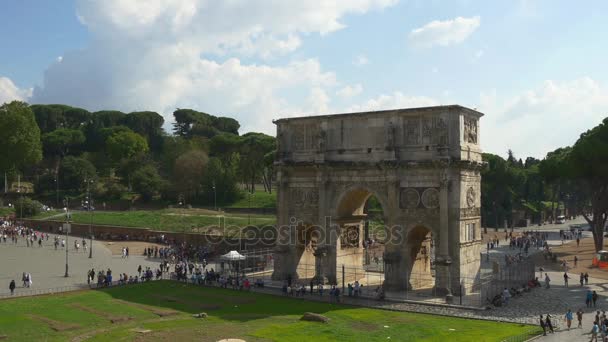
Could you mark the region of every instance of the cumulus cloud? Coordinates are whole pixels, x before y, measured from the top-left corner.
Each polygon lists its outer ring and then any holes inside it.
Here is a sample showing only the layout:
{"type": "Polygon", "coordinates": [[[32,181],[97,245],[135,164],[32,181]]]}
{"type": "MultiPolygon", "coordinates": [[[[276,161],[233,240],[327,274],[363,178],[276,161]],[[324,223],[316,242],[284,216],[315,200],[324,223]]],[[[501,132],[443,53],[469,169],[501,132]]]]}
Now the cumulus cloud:
{"type": "Polygon", "coordinates": [[[369,100],[362,104],[354,105],[346,110],[349,112],[375,111],[380,110],[414,107],[422,107],[440,105],[439,101],[429,97],[421,96],[412,96],[406,95],[398,91],[396,91],[390,94],[383,94],[375,98],[369,100]]]}
{"type": "Polygon", "coordinates": [[[348,85],[340,89],[336,92],[337,95],[343,98],[351,98],[358,95],[363,91],[363,86],[359,83],[352,86],[348,85]]]}
{"type": "Polygon", "coordinates": [[[32,89],[21,89],[14,84],[10,78],[4,77],[0,77],[0,105],[4,103],[9,102],[16,100],[21,101],[26,101],[32,94],[32,89]]]}
{"type": "Polygon", "coordinates": [[[429,48],[435,46],[446,46],[459,44],[471,35],[480,25],[480,17],[477,16],[468,18],[460,17],[443,21],[435,20],[411,31],[408,36],[410,44],[416,47],[425,48],[429,48]]]}
{"type": "Polygon", "coordinates": [[[243,64],[242,57],[272,58],[292,52],[302,45],[301,35],[315,33],[323,35],[344,28],[342,18],[348,14],[359,14],[393,5],[397,0],[322,1],[316,2],[289,0],[244,0],[222,1],[188,0],[77,0],[77,14],[80,22],[88,28],[92,37],[90,45],[82,50],[67,52],[46,70],[42,85],[34,90],[33,103],[67,103],[93,110],[114,108],[126,111],[147,109],[162,112],[170,122],[170,113],[176,108],[192,108],[217,114],[234,116],[241,121],[244,130],[259,130],[271,133],[275,130],[270,119],[290,113],[297,114],[325,108],[330,98],[319,100],[336,86],[335,73],[324,70],[316,59],[298,60],[286,63],[260,64],[243,64]]]}
{"type": "Polygon", "coordinates": [[[506,154],[506,149],[511,148],[517,155],[524,157],[529,155],[538,158],[542,158],[549,152],[559,147],[571,145],[577,140],[581,133],[599,124],[608,114],[608,88],[590,77],[585,77],[577,79],[564,81],[548,80],[538,87],[524,92],[504,101],[499,101],[496,91],[481,93],[480,110],[487,114],[482,120],[482,145],[485,150],[502,155],[506,154]]]}

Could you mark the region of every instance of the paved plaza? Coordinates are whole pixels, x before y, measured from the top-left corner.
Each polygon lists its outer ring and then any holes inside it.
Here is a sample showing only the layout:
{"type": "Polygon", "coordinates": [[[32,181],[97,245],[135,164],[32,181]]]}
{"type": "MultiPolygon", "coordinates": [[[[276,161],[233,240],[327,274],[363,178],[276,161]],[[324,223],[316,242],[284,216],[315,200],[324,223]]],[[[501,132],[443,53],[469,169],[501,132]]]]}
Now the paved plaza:
{"type": "MultiPolygon", "coordinates": [[[[33,247],[27,247],[25,238],[19,238],[18,243],[13,245],[8,238],[6,243],[0,243],[0,296],[10,294],[9,283],[13,278],[17,285],[16,293],[46,289],[87,284],[87,271],[94,267],[96,272],[110,268],[117,279],[119,273],[125,273],[129,275],[134,275],[139,265],[143,267],[149,266],[156,270],[159,263],[139,255],[131,255],[127,258],[123,258],[119,255],[112,255],[111,251],[100,242],[94,240],[93,251],[93,258],[89,259],[89,251],[85,253],[82,248],[77,253],[73,246],[74,237],[70,237],[68,243],[69,248],[68,253],[69,277],[64,277],[66,256],[65,250],[60,247],[55,251],[53,241],[54,234],[48,240],[44,240],[41,248],[36,241],[33,247]],[[31,288],[22,288],[22,272],[27,272],[31,274],[33,283],[31,288]]],[[[65,238],[65,234],[60,237],[65,238]]]]}

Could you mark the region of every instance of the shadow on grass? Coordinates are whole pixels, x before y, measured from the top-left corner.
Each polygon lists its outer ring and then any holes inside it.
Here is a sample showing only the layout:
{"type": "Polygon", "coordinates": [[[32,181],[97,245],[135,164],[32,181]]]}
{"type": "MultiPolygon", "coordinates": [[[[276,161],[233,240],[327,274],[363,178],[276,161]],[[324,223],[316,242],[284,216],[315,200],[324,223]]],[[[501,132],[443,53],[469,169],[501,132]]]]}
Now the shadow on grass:
{"type": "Polygon", "coordinates": [[[348,306],[301,300],[270,295],[261,293],[241,291],[211,287],[199,286],[171,281],[155,281],[142,284],[116,287],[100,290],[116,299],[141,305],[155,306],[179,311],[190,314],[194,314],[204,312],[224,320],[245,322],[247,321],[275,316],[296,315],[301,315],[307,312],[323,314],[339,310],[352,309],[348,306]]]}

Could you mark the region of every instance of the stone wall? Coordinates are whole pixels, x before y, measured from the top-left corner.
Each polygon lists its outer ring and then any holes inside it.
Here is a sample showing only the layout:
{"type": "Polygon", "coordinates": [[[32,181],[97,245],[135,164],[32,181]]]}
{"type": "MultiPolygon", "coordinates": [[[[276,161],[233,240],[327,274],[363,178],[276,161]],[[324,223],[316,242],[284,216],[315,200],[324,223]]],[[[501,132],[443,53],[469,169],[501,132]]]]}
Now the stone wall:
{"type": "MultiPolygon", "coordinates": [[[[165,241],[187,241],[191,244],[212,246],[217,253],[227,252],[231,250],[246,250],[268,248],[274,248],[276,239],[272,238],[259,239],[255,238],[240,239],[230,238],[225,238],[221,236],[201,234],[158,231],[146,228],[142,228],[102,225],[94,225],[71,223],[71,236],[76,236],[86,238],[92,233],[95,239],[108,240],[125,240],[128,236],[128,240],[154,242],[160,241],[160,237],[164,235],[165,241]]],[[[62,227],[65,222],[48,220],[34,220],[24,219],[25,226],[42,231],[57,234],[62,233],[62,227]]]]}

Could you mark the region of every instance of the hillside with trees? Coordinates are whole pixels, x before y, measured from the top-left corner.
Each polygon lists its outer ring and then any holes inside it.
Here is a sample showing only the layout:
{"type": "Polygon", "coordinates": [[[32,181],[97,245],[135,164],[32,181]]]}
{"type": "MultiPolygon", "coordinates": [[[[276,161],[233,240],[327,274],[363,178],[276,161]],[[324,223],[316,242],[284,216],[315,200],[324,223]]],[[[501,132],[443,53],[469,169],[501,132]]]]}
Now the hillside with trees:
{"type": "Polygon", "coordinates": [[[66,195],[76,199],[83,197],[88,184],[91,195],[98,204],[121,200],[144,203],[195,205],[202,206],[227,205],[242,199],[245,192],[265,191],[271,193],[272,165],[276,138],[260,133],[239,134],[240,124],[233,118],[219,117],[189,109],[178,109],[174,111],[173,133],[163,130],[164,118],[159,113],[148,111],[125,113],[113,110],[90,112],[84,109],[63,105],[30,105],[15,101],[1,106],[0,133],[3,147],[0,165],[0,172],[14,183],[16,178],[34,185],[34,197],[50,205],[59,206],[66,195]]]}

